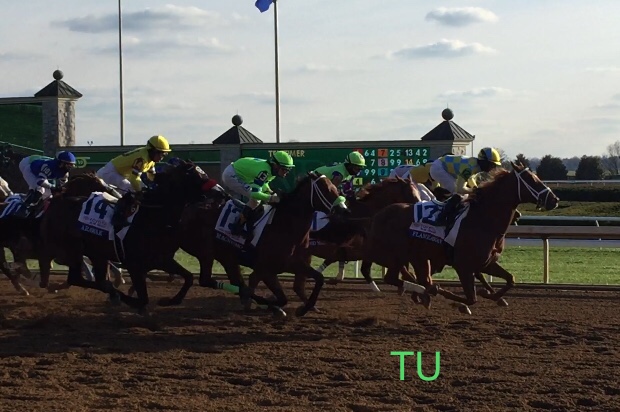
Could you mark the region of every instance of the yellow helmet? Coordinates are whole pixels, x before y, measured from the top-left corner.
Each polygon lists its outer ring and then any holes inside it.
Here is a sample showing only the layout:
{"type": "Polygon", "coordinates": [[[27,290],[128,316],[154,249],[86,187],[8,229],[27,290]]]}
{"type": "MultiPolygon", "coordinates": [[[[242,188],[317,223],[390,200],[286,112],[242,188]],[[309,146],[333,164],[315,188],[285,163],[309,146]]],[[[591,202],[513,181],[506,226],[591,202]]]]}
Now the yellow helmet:
{"type": "Polygon", "coordinates": [[[163,152],[170,152],[171,150],[168,142],[166,138],[160,135],[150,137],[147,144],[150,148],[163,152]]]}
{"type": "Polygon", "coordinates": [[[485,160],[495,164],[499,166],[501,166],[501,157],[499,153],[496,149],[488,147],[486,147],[481,149],[479,153],[477,158],[480,160],[485,160]]]}

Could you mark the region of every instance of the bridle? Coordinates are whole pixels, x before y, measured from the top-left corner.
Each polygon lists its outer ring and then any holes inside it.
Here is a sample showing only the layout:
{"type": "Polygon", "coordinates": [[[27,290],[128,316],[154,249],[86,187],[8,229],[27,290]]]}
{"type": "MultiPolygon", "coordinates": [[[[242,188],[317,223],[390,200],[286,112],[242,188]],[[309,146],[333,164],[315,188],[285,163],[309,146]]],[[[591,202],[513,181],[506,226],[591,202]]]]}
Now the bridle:
{"type": "Polygon", "coordinates": [[[519,202],[522,202],[521,189],[522,184],[537,201],[536,206],[537,209],[542,209],[542,206],[547,203],[548,197],[551,193],[550,188],[541,182],[545,189],[538,191],[534,188],[520,175],[529,170],[529,168],[525,168],[521,171],[517,173],[515,169],[515,174],[517,178],[519,202]],[[544,199],[540,196],[546,192],[544,199]]]}
{"type": "Polygon", "coordinates": [[[346,199],[342,196],[338,196],[335,201],[331,205],[329,201],[319,188],[317,183],[324,178],[328,178],[324,175],[322,175],[316,179],[312,179],[311,188],[310,203],[312,208],[315,209],[314,203],[315,195],[325,208],[331,212],[334,207],[341,207],[346,209],[346,199]]]}

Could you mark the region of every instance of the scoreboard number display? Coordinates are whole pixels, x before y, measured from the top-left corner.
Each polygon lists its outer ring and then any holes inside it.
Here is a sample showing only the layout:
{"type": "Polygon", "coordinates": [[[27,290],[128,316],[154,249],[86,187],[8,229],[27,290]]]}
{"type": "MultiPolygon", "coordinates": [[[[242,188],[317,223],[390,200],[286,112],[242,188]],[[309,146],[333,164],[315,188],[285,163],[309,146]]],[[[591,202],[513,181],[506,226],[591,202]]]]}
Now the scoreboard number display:
{"type": "Polygon", "coordinates": [[[364,156],[366,163],[366,169],[362,170],[358,176],[353,179],[353,186],[361,186],[368,183],[374,184],[389,176],[390,172],[396,167],[404,164],[409,165],[416,166],[424,164],[429,160],[430,148],[423,148],[417,147],[415,148],[375,148],[353,149],[364,156]]]}

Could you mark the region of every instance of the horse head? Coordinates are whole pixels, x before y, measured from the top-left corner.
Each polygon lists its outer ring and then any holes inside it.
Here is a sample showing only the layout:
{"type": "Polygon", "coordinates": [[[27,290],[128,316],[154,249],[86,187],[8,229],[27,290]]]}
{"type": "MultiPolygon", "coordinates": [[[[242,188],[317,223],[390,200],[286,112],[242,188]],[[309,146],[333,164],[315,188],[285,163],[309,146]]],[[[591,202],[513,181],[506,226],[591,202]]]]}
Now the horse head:
{"type": "Polygon", "coordinates": [[[552,210],[558,207],[559,198],[552,192],[550,188],[543,183],[530,169],[519,163],[517,164],[511,162],[513,169],[512,173],[515,174],[517,182],[517,190],[518,198],[520,203],[535,203],[538,209],[552,210]]]}
{"type": "Polygon", "coordinates": [[[112,187],[106,183],[92,172],[88,172],[83,174],[78,174],[70,177],[67,182],[63,186],[61,192],[63,196],[87,196],[93,192],[104,192],[120,199],[121,195],[112,187]]]}
{"type": "Polygon", "coordinates": [[[201,168],[190,161],[180,160],[178,165],[174,166],[162,173],[156,174],[156,186],[151,192],[155,194],[162,194],[174,198],[183,199],[184,202],[198,202],[202,197],[207,196],[211,193],[216,194],[223,191],[214,179],[209,178],[208,176],[201,168]]]}
{"type": "Polygon", "coordinates": [[[310,210],[323,212],[329,215],[347,213],[346,199],[338,194],[338,190],[326,176],[311,171],[299,179],[295,188],[292,192],[284,194],[282,200],[279,205],[286,205],[293,202],[299,206],[310,210]]]}

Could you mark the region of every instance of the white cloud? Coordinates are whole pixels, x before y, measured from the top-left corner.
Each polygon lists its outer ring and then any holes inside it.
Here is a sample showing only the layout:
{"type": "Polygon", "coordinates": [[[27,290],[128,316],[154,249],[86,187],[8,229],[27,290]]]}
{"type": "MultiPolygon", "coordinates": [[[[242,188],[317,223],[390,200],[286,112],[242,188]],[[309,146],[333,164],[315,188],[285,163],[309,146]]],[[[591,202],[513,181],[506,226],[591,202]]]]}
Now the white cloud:
{"type": "Polygon", "coordinates": [[[393,57],[407,59],[432,58],[451,58],[462,57],[479,54],[486,54],[495,53],[495,50],[479,43],[468,43],[458,40],[443,39],[438,42],[420,46],[403,48],[393,52],[388,52],[388,57],[393,57]]]}
{"type": "Polygon", "coordinates": [[[341,67],[329,66],[309,63],[302,66],[295,71],[298,73],[324,73],[331,74],[342,73],[348,71],[341,67]]]}
{"type": "MultiPolygon", "coordinates": [[[[132,12],[122,11],[122,25],[123,31],[138,31],[171,30],[175,31],[197,27],[212,27],[229,23],[217,13],[201,9],[197,7],[183,7],[170,5],[159,8],[146,8],[145,10],[132,12]]],[[[100,33],[118,30],[118,16],[115,12],[100,16],[90,15],[70,19],[53,21],[51,26],[65,28],[71,31],[87,33],[100,33]]],[[[240,20],[238,16],[233,16],[233,20],[240,20]]]]}
{"type": "Polygon", "coordinates": [[[590,67],[585,69],[586,72],[590,72],[599,74],[602,73],[620,73],[620,66],[609,66],[607,67],[590,67]]]}
{"type": "MultiPolygon", "coordinates": [[[[135,37],[127,37],[123,39],[123,53],[130,53],[134,55],[141,56],[159,55],[165,53],[181,54],[187,52],[198,52],[203,55],[223,54],[233,52],[232,48],[224,45],[216,38],[188,37],[180,36],[155,40],[145,40],[135,37]]],[[[118,48],[117,44],[97,49],[90,49],[90,52],[96,54],[103,53],[118,54],[118,48]]],[[[196,54],[191,55],[196,56],[196,54]]]]}
{"type": "Polygon", "coordinates": [[[510,90],[505,88],[497,87],[482,87],[480,88],[475,88],[461,91],[457,90],[451,90],[441,93],[439,97],[446,98],[446,97],[453,98],[458,98],[465,97],[463,98],[474,97],[488,97],[505,96],[509,96],[514,93],[510,90]]]}
{"type": "Polygon", "coordinates": [[[442,25],[459,27],[477,23],[488,22],[493,23],[498,20],[497,16],[491,11],[481,8],[476,7],[452,8],[441,7],[429,12],[426,16],[426,20],[435,21],[442,25]]]}
{"type": "Polygon", "coordinates": [[[39,59],[45,55],[38,53],[16,51],[14,52],[0,52],[0,62],[20,61],[24,61],[28,60],[39,59]]]}

